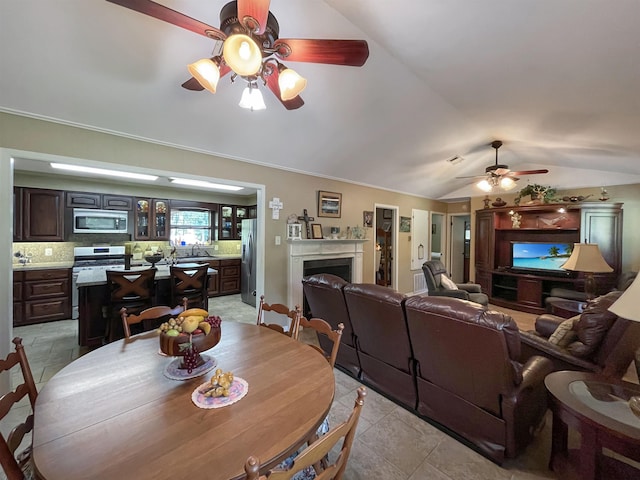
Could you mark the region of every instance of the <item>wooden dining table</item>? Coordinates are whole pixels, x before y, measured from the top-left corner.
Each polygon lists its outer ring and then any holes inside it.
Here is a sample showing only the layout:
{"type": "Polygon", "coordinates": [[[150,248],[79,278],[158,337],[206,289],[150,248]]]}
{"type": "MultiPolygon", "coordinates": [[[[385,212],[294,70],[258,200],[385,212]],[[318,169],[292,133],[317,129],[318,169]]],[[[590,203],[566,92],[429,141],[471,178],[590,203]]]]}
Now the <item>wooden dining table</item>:
{"type": "Polygon", "coordinates": [[[243,464],[250,455],[258,456],[264,468],[273,467],[301,447],[327,416],[334,398],[335,386],[333,371],[326,360],[313,348],[270,329],[254,325],[222,321],[222,341],[205,354],[215,357],[218,367],[248,382],[248,394],[236,403],[215,409],[201,409],[192,402],[192,391],[212,377],[213,371],[191,380],[173,380],[164,375],[165,366],[174,359],[160,355],[157,332],[149,332],[103,346],[75,360],[52,377],[39,393],[36,404],[33,437],[33,459],[37,472],[43,480],[209,479],[224,480],[244,478],[243,464]]]}

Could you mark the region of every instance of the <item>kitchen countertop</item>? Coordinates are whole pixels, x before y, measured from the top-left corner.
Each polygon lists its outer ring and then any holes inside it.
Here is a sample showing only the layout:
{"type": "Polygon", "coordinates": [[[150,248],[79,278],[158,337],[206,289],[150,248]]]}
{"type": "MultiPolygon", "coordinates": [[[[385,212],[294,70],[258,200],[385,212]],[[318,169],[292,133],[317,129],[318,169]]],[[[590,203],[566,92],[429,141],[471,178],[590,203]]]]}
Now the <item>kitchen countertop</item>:
{"type": "Polygon", "coordinates": [[[50,262],[32,263],[22,264],[13,262],[13,271],[25,270],[54,269],[73,268],[73,261],[68,261],[66,262],[50,262]]]}
{"type": "MultiPolygon", "coordinates": [[[[107,281],[105,270],[83,270],[78,273],[76,284],[78,288],[100,285],[106,285],[107,281]]],[[[158,263],[155,279],[168,279],[170,276],[169,265],[159,265],[158,263]]],[[[183,267],[195,267],[201,265],[197,263],[185,263],[178,266],[183,267]]],[[[148,266],[140,266],[136,267],[132,267],[130,271],[143,270],[149,268],[148,266]]],[[[210,268],[209,267],[208,272],[209,275],[217,274],[217,270],[210,268]]]]}

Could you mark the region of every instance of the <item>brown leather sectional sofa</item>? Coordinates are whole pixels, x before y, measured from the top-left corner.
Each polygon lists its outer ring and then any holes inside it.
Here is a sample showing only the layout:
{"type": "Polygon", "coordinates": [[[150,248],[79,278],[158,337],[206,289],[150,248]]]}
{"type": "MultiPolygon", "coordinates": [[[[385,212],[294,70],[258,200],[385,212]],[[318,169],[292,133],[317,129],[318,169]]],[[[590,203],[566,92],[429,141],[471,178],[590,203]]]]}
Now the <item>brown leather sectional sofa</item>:
{"type": "Polygon", "coordinates": [[[517,326],[511,317],[503,313],[487,311],[480,304],[452,298],[421,296],[408,297],[389,288],[368,284],[350,284],[331,274],[318,274],[303,279],[303,287],[312,315],[324,319],[334,326],[342,322],[345,326],[336,366],[413,412],[435,423],[461,438],[497,463],[519,454],[531,440],[546,410],[546,391],[542,380],[553,368],[551,360],[535,355],[524,364],[520,363],[520,340],[517,326]]]}

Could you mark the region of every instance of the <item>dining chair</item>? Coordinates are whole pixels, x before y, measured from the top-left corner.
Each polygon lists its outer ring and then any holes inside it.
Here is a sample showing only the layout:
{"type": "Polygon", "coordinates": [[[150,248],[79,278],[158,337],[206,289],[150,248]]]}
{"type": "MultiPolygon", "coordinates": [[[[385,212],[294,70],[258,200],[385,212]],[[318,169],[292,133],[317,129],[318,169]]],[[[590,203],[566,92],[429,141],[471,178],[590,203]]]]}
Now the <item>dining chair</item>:
{"type": "Polygon", "coordinates": [[[296,306],[292,311],[288,306],[278,303],[267,304],[264,300],[264,295],[261,294],[257,320],[257,325],[266,327],[288,336],[296,340],[298,339],[299,331],[299,325],[301,314],[300,306],[296,306]],[[286,328],[280,324],[276,323],[266,323],[264,312],[270,312],[287,317],[289,325],[286,328]]]}
{"type": "Polygon", "coordinates": [[[182,267],[174,265],[170,267],[171,305],[177,305],[184,296],[188,299],[188,304],[187,308],[199,308],[208,309],[208,301],[207,284],[209,264],[200,264],[196,266],[186,267],[182,267]]]}
{"type": "Polygon", "coordinates": [[[120,328],[121,322],[120,310],[124,307],[131,313],[138,313],[152,306],[155,289],[155,277],[157,270],[153,268],[142,270],[107,270],[106,273],[109,296],[107,330],[105,337],[108,343],[123,337],[123,333],[120,328]]]}
{"type": "Polygon", "coordinates": [[[331,479],[340,480],[344,473],[355,435],[359,418],[366,394],[366,387],[359,387],[353,411],[347,420],[333,428],[306,448],[297,456],[293,460],[291,464],[285,467],[279,466],[267,472],[263,475],[259,474],[260,466],[258,458],[250,456],[245,463],[245,472],[248,480],[290,480],[301,471],[309,474],[308,478],[313,478],[313,472],[316,480],[327,480],[331,479]],[[338,442],[344,438],[340,450],[336,453],[334,462],[327,465],[322,469],[318,466],[338,442]]]}
{"type": "Polygon", "coordinates": [[[123,307],[120,311],[125,338],[131,338],[131,326],[142,324],[141,332],[158,328],[161,323],[170,317],[175,317],[187,309],[188,300],[184,296],[182,304],[175,307],[163,306],[155,306],[148,308],[137,314],[127,314],[127,308],[123,307]]]}
{"type": "Polygon", "coordinates": [[[332,342],[331,352],[327,353],[323,348],[318,345],[312,344],[307,344],[311,347],[319,351],[327,360],[332,368],[334,367],[340,344],[344,327],[344,323],[339,323],[336,330],[332,330],[331,325],[321,318],[312,318],[308,320],[304,316],[300,316],[299,326],[305,329],[307,328],[315,330],[317,334],[323,336],[332,342]]]}
{"type": "MultiPolygon", "coordinates": [[[[19,403],[27,395],[31,406],[31,413],[27,416],[25,421],[13,428],[6,438],[0,433],[0,462],[8,480],[20,480],[32,478],[37,478],[31,464],[31,446],[16,455],[16,451],[21,444],[26,434],[32,431],[34,422],[34,408],[37,396],[37,391],[30,367],[23,347],[21,338],[17,337],[12,340],[15,346],[15,352],[11,352],[5,359],[0,359],[0,372],[10,371],[15,365],[20,365],[23,383],[17,385],[15,389],[5,394],[0,397],[0,420],[7,417],[12,407],[19,403]]],[[[14,374],[12,378],[17,378],[14,374]]]]}

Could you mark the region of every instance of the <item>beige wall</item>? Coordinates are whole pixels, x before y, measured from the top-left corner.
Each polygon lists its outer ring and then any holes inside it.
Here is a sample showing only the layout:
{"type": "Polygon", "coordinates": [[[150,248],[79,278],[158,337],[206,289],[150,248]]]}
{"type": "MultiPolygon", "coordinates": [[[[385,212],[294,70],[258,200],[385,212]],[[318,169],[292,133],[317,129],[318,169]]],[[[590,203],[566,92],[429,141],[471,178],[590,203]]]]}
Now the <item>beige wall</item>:
{"type": "MultiPolygon", "coordinates": [[[[362,225],[362,211],[373,210],[375,203],[399,206],[399,216],[411,216],[411,208],[447,212],[446,204],[428,199],[301,174],[141,141],[84,129],[18,116],[0,113],[0,147],[127,166],[133,166],[160,171],[196,175],[262,185],[266,187],[266,203],[275,196],[285,204],[279,220],[272,220],[270,208],[261,213],[265,216],[265,295],[273,301],[286,301],[287,262],[286,219],[290,213],[301,214],[305,207],[322,227],[339,226],[342,232],[348,226],[362,225]],[[317,190],[342,193],[342,215],[340,219],[317,218],[317,190]],[[281,236],[283,240],[280,246],[275,245],[275,236],[281,236]]],[[[398,235],[398,291],[409,292],[413,290],[413,273],[410,269],[410,245],[408,234],[398,235]]],[[[374,250],[373,231],[367,231],[367,237],[371,240],[365,244],[364,282],[374,282],[373,260],[374,250]]],[[[273,152],[278,156],[284,152],[273,152]]]]}

